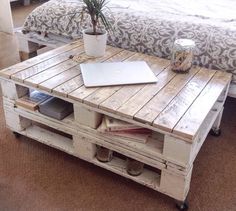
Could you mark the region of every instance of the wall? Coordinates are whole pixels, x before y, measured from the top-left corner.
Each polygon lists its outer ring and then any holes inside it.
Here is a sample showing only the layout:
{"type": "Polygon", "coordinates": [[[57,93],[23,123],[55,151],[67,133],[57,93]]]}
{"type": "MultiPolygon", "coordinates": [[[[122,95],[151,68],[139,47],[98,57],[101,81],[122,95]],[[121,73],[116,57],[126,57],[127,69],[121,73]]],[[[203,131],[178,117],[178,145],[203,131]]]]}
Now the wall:
{"type": "Polygon", "coordinates": [[[13,32],[13,26],[12,15],[11,11],[10,4],[9,0],[0,0],[1,4],[0,2],[0,32],[4,32],[12,34],[13,32]]]}

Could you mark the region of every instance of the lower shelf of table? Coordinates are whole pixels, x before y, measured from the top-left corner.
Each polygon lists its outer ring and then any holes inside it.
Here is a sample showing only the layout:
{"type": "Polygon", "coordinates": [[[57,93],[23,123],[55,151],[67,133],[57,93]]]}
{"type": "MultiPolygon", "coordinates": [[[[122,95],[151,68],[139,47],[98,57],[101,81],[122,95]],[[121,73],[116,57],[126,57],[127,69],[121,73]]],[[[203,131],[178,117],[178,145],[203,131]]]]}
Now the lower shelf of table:
{"type": "MultiPolygon", "coordinates": [[[[122,159],[121,157],[114,155],[113,159],[109,162],[105,163],[98,161],[95,153],[89,157],[85,157],[78,152],[78,148],[75,147],[74,140],[63,135],[61,135],[39,126],[40,125],[32,125],[21,131],[15,131],[18,133],[33,139],[37,141],[60,150],[94,164],[95,165],[103,168],[134,181],[150,188],[156,191],[158,191],[170,196],[178,200],[184,200],[189,187],[190,179],[185,179],[191,177],[191,169],[187,176],[183,176],[170,172],[164,167],[161,169],[156,169],[150,166],[145,165],[142,174],[138,176],[132,176],[127,173],[126,168],[126,158],[122,159]],[[168,181],[172,182],[172,186],[168,187],[169,183],[168,181]],[[176,191],[175,188],[175,183],[176,185],[176,191]],[[179,188],[178,186],[182,186],[179,188]]],[[[91,143],[91,145],[96,146],[96,144],[91,143]]]]}
{"type": "MultiPolygon", "coordinates": [[[[87,161],[88,161],[96,165],[120,175],[135,181],[141,184],[151,188],[155,190],[159,190],[160,182],[160,174],[145,168],[144,169],[141,175],[137,176],[132,176],[127,173],[126,168],[126,160],[114,156],[112,160],[110,162],[104,163],[103,163],[99,161],[94,157],[94,158],[90,160],[89,158],[87,161]]],[[[60,150],[70,154],[81,158],[76,152],[76,151],[73,145],[73,140],[64,136],[58,134],[50,131],[41,127],[36,125],[33,125],[29,127],[22,131],[18,131],[16,132],[20,134],[26,136],[35,140],[42,143],[60,150]]],[[[84,156],[82,159],[86,160],[84,156]]]]}

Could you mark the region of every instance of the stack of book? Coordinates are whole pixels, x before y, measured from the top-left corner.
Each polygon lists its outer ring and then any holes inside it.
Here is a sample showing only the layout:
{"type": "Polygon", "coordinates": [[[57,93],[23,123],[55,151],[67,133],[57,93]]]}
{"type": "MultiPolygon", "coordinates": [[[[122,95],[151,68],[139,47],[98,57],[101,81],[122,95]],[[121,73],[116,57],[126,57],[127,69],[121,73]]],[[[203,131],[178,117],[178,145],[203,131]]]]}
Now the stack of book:
{"type": "Polygon", "coordinates": [[[16,106],[22,107],[33,111],[38,110],[40,104],[51,97],[51,96],[48,95],[38,91],[34,90],[35,91],[30,92],[30,94],[16,100],[16,106]]]}
{"type": "Polygon", "coordinates": [[[135,125],[123,121],[106,116],[103,119],[101,124],[100,125],[97,130],[102,133],[118,137],[125,139],[129,141],[134,141],[142,143],[146,143],[151,134],[151,130],[135,125]]]}
{"type": "Polygon", "coordinates": [[[35,90],[31,92],[30,91],[29,95],[24,96],[16,100],[16,103],[15,103],[17,107],[22,107],[29,110],[34,111],[38,110],[41,113],[47,116],[60,120],[64,119],[66,116],[70,115],[73,111],[73,105],[70,103],[60,99],[51,96],[35,90]]]}

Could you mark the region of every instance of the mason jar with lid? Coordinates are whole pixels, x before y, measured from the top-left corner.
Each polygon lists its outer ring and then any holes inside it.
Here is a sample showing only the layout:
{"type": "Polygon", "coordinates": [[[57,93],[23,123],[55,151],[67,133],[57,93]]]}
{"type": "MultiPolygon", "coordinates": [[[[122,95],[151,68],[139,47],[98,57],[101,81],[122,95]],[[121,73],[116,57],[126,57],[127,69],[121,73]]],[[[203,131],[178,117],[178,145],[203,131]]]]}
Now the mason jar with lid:
{"type": "Polygon", "coordinates": [[[188,73],[192,66],[193,56],[193,52],[195,47],[195,43],[193,40],[187,39],[177,39],[174,43],[172,52],[171,63],[171,68],[174,72],[181,73],[188,73]]]}

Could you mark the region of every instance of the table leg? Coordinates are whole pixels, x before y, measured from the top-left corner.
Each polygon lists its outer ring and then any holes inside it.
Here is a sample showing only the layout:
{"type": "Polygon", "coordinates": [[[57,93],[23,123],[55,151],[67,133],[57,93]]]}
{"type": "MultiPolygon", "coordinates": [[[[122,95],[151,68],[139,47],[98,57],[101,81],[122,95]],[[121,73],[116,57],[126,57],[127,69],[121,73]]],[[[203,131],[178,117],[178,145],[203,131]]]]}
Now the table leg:
{"type": "Polygon", "coordinates": [[[219,113],[216,119],[210,132],[210,134],[217,137],[221,135],[221,131],[220,126],[223,113],[224,107],[223,107],[219,113]]]}

